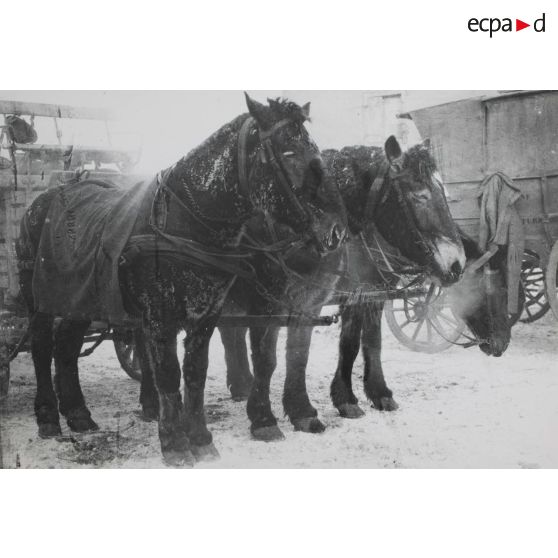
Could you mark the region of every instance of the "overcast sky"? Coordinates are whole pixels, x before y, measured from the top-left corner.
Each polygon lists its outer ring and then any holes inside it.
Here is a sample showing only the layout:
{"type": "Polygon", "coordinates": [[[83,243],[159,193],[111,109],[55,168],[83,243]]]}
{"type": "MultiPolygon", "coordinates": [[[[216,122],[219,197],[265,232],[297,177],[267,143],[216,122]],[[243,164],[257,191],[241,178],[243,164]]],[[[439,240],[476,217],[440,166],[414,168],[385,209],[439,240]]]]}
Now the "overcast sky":
{"type": "MultiPolygon", "coordinates": [[[[116,113],[121,122],[117,129],[133,132],[136,144],[142,136],[143,154],[137,170],[141,172],[154,172],[173,163],[201,142],[222,125],[246,110],[243,91],[217,91],[0,91],[0,99],[108,108],[116,113]]],[[[288,94],[301,103],[307,100],[313,101],[313,125],[316,138],[320,147],[337,147],[358,141],[361,136],[357,126],[348,123],[352,115],[347,115],[346,106],[342,111],[336,105],[342,103],[334,100],[343,97],[343,92],[297,91],[288,94]],[[337,137],[339,145],[321,145],[319,137],[328,138],[327,142],[332,144],[337,137]]],[[[481,93],[469,91],[417,91],[404,96],[408,103],[424,106],[481,93]]],[[[263,102],[268,97],[280,96],[285,92],[278,90],[248,92],[255,98],[263,102]]],[[[73,130],[64,141],[71,143],[90,143],[93,132],[88,139],[73,130]]],[[[40,141],[47,143],[53,141],[47,132],[41,132],[38,127],[40,141]]],[[[345,92],[358,99],[361,92],[345,92]]],[[[355,101],[354,112],[359,109],[359,102],[355,101]]],[[[47,123],[54,130],[54,124],[49,119],[47,123]]]]}

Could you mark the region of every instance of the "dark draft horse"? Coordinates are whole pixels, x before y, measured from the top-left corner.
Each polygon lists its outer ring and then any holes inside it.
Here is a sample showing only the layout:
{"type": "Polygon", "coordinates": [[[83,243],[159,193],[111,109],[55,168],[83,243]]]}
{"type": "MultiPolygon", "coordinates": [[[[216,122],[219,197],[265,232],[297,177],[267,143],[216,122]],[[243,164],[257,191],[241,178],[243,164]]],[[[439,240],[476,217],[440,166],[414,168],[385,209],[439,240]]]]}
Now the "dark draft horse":
{"type": "MultiPolygon", "coordinates": [[[[204,399],[209,342],[228,294],[247,313],[265,315],[286,308],[293,313],[294,291],[303,279],[313,274],[329,257],[339,261],[347,226],[346,213],[336,183],[328,177],[320,153],[303,123],[308,119],[309,104],[302,107],[286,100],[270,100],[267,106],[247,97],[248,112],[229,122],[163,174],[154,202],[140,206],[131,239],[153,235],[153,223],[165,223],[158,238],[180,247],[163,253],[146,249],[120,270],[120,284],[128,310],[142,318],[142,326],[134,332],[143,376],[154,384],[141,392],[145,411],[158,415],[160,443],[164,459],[171,465],[192,464],[194,460],[218,455],[206,425],[204,399]],[[183,370],[185,389],[183,402],[180,393],[180,368],[176,351],[176,334],[183,329],[187,332],[183,370]],[[181,258],[181,248],[193,240],[206,248],[199,264],[181,258]],[[231,261],[238,254],[239,262],[228,271],[217,260],[231,261]],[[230,258],[219,257],[226,252],[230,258]]],[[[41,437],[55,436],[60,433],[58,408],[72,430],[81,432],[96,429],[80,388],[77,360],[89,322],[64,319],[53,329],[54,316],[37,312],[32,290],[32,269],[20,273],[21,289],[30,313],[30,343],[37,380],[35,411],[41,437]],[[55,381],[52,385],[51,362],[55,360],[55,381]]],[[[248,403],[253,436],[265,439],[274,436],[276,425],[269,403],[269,380],[274,367],[276,331],[256,327],[251,334],[255,378],[248,403]]],[[[53,192],[40,195],[27,211],[27,224],[18,243],[18,257],[23,260],[36,250],[53,192]]],[[[331,287],[321,279],[318,288],[304,282],[304,298],[323,304],[331,287]]]]}
{"type": "MultiPolygon", "coordinates": [[[[347,208],[351,239],[347,246],[349,255],[344,276],[338,289],[352,290],[369,285],[394,287],[399,277],[384,269],[380,271],[382,259],[376,250],[373,257],[370,248],[375,246],[375,236],[379,233],[403,254],[420,265],[430,265],[431,273],[448,283],[448,277],[429,259],[436,251],[425,251],[421,240],[410,231],[408,217],[395,197],[386,197],[371,214],[369,204],[370,191],[383,163],[380,149],[371,147],[357,146],[323,152],[324,161],[336,180],[347,208]]],[[[377,410],[395,411],[397,405],[384,377],[381,360],[381,332],[382,302],[360,302],[353,299],[350,303],[341,301],[342,326],[340,335],[338,363],[331,387],[331,399],[341,415],[348,418],[356,418],[364,415],[352,388],[353,365],[361,347],[364,360],[364,392],[377,410]]],[[[489,271],[479,270],[465,275],[452,289],[453,310],[465,320],[481,350],[489,355],[500,356],[506,349],[510,340],[510,323],[508,319],[506,288],[503,280],[507,256],[503,247],[488,263],[489,271]]],[[[449,225],[443,187],[426,144],[412,149],[402,157],[394,157],[387,143],[386,151],[392,164],[398,160],[407,177],[404,189],[419,227],[428,234],[448,230],[455,235],[455,228],[449,225]]],[[[234,399],[245,398],[251,379],[245,338],[246,330],[242,328],[220,328],[227,366],[227,384],[234,399]]],[[[476,242],[458,230],[468,262],[476,261],[482,254],[476,242]]],[[[288,345],[287,361],[296,357],[307,349],[288,345]]],[[[458,275],[463,261],[460,253],[458,260],[449,267],[458,275]]],[[[437,255],[440,260],[445,251],[442,243],[437,255]]],[[[292,390],[287,376],[285,394],[292,390]]]]}
{"type": "MultiPolygon", "coordinates": [[[[378,233],[406,258],[445,285],[455,283],[461,276],[465,263],[465,254],[458,230],[450,215],[442,184],[437,177],[436,168],[426,142],[403,152],[393,135],[386,142],[384,149],[357,146],[338,151],[330,150],[323,152],[324,159],[339,188],[347,209],[352,239],[348,244],[343,273],[344,279],[336,291],[352,293],[366,285],[378,288],[380,281],[369,247],[373,235],[378,233]]],[[[350,372],[360,344],[360,334],[364,322],[363,345],[366,363],[365,384],[369,398],[387,408],[392,394],[381,380],[379,320],[382,304],[346,304],[343,311],[343,330],[340,349],[340,364],[332,392],[334,402],[345,416],[352,414],[356,399],[351,389],[350,372]]],[[[285,412],[297,429],[320,433],[325,427],[317,418],[317,411],[311,406],[306,390],[305,373],[313,327],[289,327],[287,343],[287,371],[284,388],[283,404],[285,412]],[[301,428],[300,417],[315,417],[304,423],[305,428],[301,428]]],[[[252,384],[245,339],[246,328],[220,328],[227,364],[227,383],[235,400],[245,398],[252,384]]],[[[389,277],[385,288],[392,287],[389,277]]]]}

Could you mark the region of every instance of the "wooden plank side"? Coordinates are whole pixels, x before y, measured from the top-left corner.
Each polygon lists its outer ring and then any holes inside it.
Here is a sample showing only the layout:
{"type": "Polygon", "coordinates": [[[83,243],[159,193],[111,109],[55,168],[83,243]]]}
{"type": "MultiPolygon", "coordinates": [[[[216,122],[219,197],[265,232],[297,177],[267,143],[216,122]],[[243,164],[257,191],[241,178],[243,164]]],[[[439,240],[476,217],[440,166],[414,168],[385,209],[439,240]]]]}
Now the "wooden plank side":
{"type": "Polygon", "coordinates": [[[92,120],[115,120],[116,116],[113,112],[102,108],[84,107],[75,107],[67,105],[62,105],[3,100],[0,100],[0,113],[5,114],[30,115],[47,117],[68,118],[76,118],[92,120]]]}
{"type": "Polygon", "coordinates": [[[535,93],[518,97],[497,98],[486,102],[487,114],[488,165],[490,170],[502,170],[511,177],[540,175],[545,171],[558,169],[558,92],[549,91],[535,93]]]}
{"type": "MultiPolygon", "coordinates": [[[[549,246],[546,240],[547,230],[554,238],[558,238],[558,219],[545,225],[544,218],[544,211],[541,184],[541,180],[536,178],[516,179],[515,184],[522,190],[522,197],[517,203],[517,207],[524,226],[526,243],[526,247],[537,252],[544,257],[548,252],[549,246]]],[[[479,190],[480,181],[474,184],[469,182],[452,184],[449,190],[449,206],[452,216],[465,232],[477,240],[480,215],[479,190]]],[[[558,178],[549,185],[553,188],[558,188],[558,178]]]]}
{"type": "MultiPolygon", "coordinates": [[[[28,174],[25,172],[18,173],[18,189],[16,193],[22,192],[25,190],[43,190],[48,188],[50,168],[46,172],[42,173],[42,172],[35,174],[28,174]]],[[[14,179],[12,174],[8,179],[4,178],[0,183],[0,190],[10,191],[14,191],[14,179]]]]}
{"type": "Polygon", "coordinates": [[[459,182],[469,180],[480,180],[483,176],[484,109],[480,99],[470,99],[427,108],[410,112],[422,138],[431,140],[434,156],[440,169],[441,175],[445,182],[459,182]]]}

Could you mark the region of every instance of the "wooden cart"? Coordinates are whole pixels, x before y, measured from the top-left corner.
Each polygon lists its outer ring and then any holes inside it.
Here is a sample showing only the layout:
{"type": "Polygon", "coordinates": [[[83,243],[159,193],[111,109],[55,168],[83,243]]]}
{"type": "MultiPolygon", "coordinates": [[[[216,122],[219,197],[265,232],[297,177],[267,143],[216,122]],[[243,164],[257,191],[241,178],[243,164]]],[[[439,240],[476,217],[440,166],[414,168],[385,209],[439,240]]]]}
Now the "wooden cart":
{"type": "MultiPolygon", "coordinates": [[[[450,210],[455,220],[464,231],[474,238],[479,237],[479,186],[484,178],[498,171],[505,172],[521,190],[522,196],[517,205],[525,229],[525,250],[521,280],[525,294],[525,301],[520,319],[525,322],[531,322],[543,316],[551,307],[558,318],[558,294],[556,280],[558,265],[558,91],[517,91],[490,97],[473,98],[412,111],[399,117],[413,119],[422,138],[429,138],[445,185],[448,189],[450,210]]],[[[451,346],[451,341],[456,341],[465,326],[453,317],[454,326],[449,339],[438,336],[434,329],[420,326],[437,317],[437,308],[431,306],[429,313],[425,308],[425,300],[405,299],[398,306],[388,302],[386,306],[386,317],[393,332],[404,344],[413,350],[435,352],[451,346]],[[407,306],[407,312],[401,311],[401,305],[407,306]],[[426,336],[427,329],[432,334],[430,338],[426,336]]],[[[444,308],[443,299],[438,298],[438,308],[444,308]]]]}
{"type": "MultiPolygon", "coordinates": [[[[15,348],[20,345],[19,350],[28,350],[27,343],[21,342],[27,329],[26,311],[19,295],[18,272],[15,243],[19,233],[19,223],[27,208],[35,198],[47,189],[73,178],[79,173],[87,171],[91,178],[107,179],[125,188],[143,178],[129,173],[139,156],[139,150],[122,150],[111,147],[109,123],[112,119],[111,113],[103,110],[37,103],[26,103],[11,101],[0,101],[0,146],[0,361],[0,397],[7,394],[9,382],[9,364],[15,348]],[[96,147],[64,143],[64,125],[70,118],[73,123],[86,121],[99,123],[99,129],[104,132],[106,147],[96,147]],[[41,122],[43,130],[50,123],[54,143],[45,143],[40,132],[35,141],[19,143],[11,125],[14,117],[20,117],[33,130],[37,120],[41,122]]],[[[118,332],[114,341],[119,360],[124,363],[133,363],[133,355],[126,344],[127,336],[118,332]]],[[[112,339],[112,335],[106,333],[104,324],[94,323],[85,339],[87,343],[95,343],[102,339],[112,339]]]]}

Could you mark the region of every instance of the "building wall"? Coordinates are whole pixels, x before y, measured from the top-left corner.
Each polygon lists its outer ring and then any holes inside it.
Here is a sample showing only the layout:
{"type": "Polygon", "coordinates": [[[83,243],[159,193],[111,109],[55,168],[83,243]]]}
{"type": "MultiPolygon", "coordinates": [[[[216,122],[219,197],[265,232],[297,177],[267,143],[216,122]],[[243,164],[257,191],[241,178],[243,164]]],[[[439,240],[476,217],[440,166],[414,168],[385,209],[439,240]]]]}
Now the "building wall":
{"type": "Polygon", "coordinates": [[[497,93],[493,90],[382,90],[320,91],[284,90],[283,95],[301,103],[311,101],[312,133],[321,148],[339,148],[346,145],[362,144],[371,145],[381,145],[389,135],[394,134],[405,148],[422,140],[412,121],[397,118],[397,114],[418,108],[439,104],[465,98],[497,93]]]}

